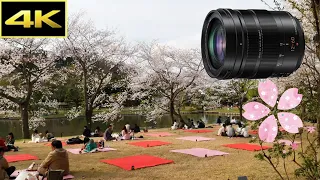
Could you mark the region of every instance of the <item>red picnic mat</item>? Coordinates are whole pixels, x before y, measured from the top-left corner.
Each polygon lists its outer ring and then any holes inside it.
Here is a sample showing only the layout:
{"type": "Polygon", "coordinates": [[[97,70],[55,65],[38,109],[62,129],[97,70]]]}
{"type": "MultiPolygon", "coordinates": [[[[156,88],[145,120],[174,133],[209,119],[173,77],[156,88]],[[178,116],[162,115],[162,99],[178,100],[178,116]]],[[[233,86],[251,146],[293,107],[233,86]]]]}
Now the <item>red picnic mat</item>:
{"type": "Polygon", "coordinates": [[[136,156],[131,156],[120,158],[113,159],[109,159],[101,160],[101,162],[117,166],[124,169],[129,171],[132,170],[148,167],[151,167],[166,164],[173,163],[174,161],[161,158],[153,156],[147,155],[138,155],[136,156]]]}
{"type": "Polygon", "coordinates": [[[3,157],[9,162],[7,163],[16,162],[23,161],[34,160],[38,160],[38,157],[28,154],[18,154],[14,155],[7,155],[3,157]]]}
{"type": "Polygon", "coordinates": [[[258,134],[258,130],[251,130],[250,129],[249,134],[255,134],[253,135],[258,134]]]}
{"type": "Polygon", "coordinates": [[[172,144],[172,143],[160,141],[141,141],[137,142],[132,142],[127,144],[138,146],[147,148],[148,147],[160,146],[165,145],[172,144]]]}
{"type": "Polygon", "coordinates": [[[206,133],[213,132],[213,130],[203,129],[192,129],[188,130],[184,130],[185,132],[198,133],[206,133]]]}
{"type": "MultiPolygon", "coordinates": [[[[240,144],[227,144],[223,145],[223,146],[235,149],[240,149],[250,151],[257,151],[261,150],[261,146],[260,145],[250,144],[242,143],[238,143],[240,144]]],[[[262,146],[262,148],[263,150],[271,148],[271,147],[266,146],[262,146]]]]}

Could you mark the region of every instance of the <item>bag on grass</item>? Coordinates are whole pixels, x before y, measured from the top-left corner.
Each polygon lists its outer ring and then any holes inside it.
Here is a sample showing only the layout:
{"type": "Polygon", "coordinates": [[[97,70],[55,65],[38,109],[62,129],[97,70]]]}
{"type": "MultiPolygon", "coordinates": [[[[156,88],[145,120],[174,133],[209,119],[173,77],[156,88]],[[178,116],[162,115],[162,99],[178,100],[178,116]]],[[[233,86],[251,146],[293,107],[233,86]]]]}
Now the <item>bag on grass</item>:
{"type": "Polygon", "coordinates": [[[68,139],[66,143],[69,144],[82,144],[83,143],[83,139],[82,141],[81,139],[77,137],[78,138],[74,138],[68,139]]]}

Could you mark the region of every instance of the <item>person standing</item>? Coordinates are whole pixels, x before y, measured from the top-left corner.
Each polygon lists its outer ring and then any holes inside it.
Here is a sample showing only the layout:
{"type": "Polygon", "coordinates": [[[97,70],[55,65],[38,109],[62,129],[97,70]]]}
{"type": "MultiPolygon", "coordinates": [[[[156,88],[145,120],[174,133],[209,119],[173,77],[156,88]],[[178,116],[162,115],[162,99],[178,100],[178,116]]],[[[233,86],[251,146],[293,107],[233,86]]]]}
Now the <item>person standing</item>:
{"type": "Polygon", "coordinates": [[[217,124],[221,125],[222,121],[221,120],[221,116],[219,116],[217,120],[217,124]]]}

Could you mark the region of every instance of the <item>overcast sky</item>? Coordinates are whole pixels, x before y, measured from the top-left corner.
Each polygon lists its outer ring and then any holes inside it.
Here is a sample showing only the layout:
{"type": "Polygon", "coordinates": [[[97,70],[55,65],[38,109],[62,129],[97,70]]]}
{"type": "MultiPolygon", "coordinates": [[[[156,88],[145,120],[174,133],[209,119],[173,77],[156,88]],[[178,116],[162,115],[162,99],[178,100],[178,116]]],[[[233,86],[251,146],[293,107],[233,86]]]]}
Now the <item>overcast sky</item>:
{"type": "MultiPolygon", "coordinates": [[[[264,3],[259,0],[89,0],[68,0],[68,6],[69,14],[77,13],[82,11],[86,12],[86,16],[92,20],[93,20],[97,27],[102,29],[106,28],[111,29],[115,29],[122,36],[132,43],[136,42],[157,40],[159,43],[163,43],[183,48],[200,48],[200,39],[202,27],[204,19],[209,11],[218,8],[245,9],[269,9],[264,3]]],[[[265,0],[272,5],[273,0],[265,0]]]]}

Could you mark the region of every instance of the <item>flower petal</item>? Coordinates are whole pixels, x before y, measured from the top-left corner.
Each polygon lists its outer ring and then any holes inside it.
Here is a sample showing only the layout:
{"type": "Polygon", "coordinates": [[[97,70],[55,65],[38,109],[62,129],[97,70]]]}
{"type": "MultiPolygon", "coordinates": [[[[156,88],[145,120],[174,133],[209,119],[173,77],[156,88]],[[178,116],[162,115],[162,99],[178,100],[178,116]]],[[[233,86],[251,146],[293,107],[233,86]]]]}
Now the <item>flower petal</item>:
{"type": "Polygon", "coordinates": [[[259,137],[262,141],[269,142],[274,142],[276,135],[277,137],[278,130],[276,118],[275,119],[274,115],[271,115],[265,119],[261,124],[259,127],[259,137]]]}
{"type": "Polygon", "coordinates": [[[266,116],[270,113],[270,109],[264,105],[258,102],[249,102],[243,106],[243,108],[245,112],[243,113],[243,117],[249,120],[258,120],[266,116]]]}
{"type": "Polygon", "coordinates": [[[284,92],[280,98],[278,105],[278,109],[281,110],[287,110],[292,109],[298,106],[302,100],[302,94],[298,94],[298,89],[296,88],[290,88],[284,92]]]}
{"type": "Polygon", "coordinates": [[[284,129],[286,131],[290,133],[297,133],[299,132],[299,128],[303,127],[303,124],[300,118],[296,115],[292,113],[284,112],[280,112],[282,113],[278,113],[278,118],[281,125],[284,129]]]}
{"type": "Polygon", "coordinates": [[[271,81],[269,80],[267,80],[263,82],[260,82],[258,88],[258,92],[262,100],[267,104],[272,107],[274,107],[276,103],[278,96],[278,89],[276,85],[271,81]]]}

